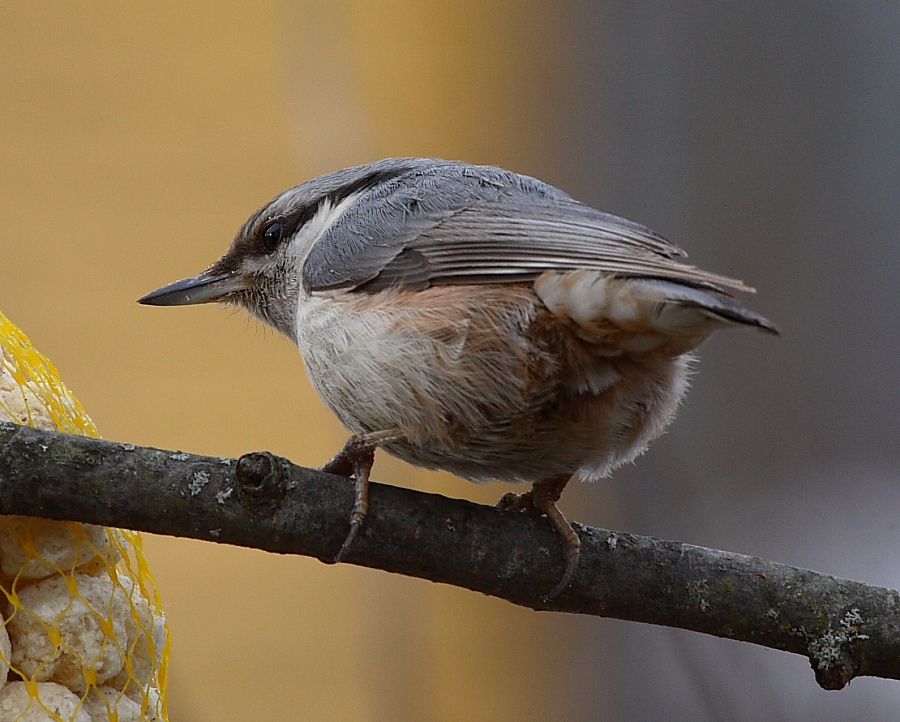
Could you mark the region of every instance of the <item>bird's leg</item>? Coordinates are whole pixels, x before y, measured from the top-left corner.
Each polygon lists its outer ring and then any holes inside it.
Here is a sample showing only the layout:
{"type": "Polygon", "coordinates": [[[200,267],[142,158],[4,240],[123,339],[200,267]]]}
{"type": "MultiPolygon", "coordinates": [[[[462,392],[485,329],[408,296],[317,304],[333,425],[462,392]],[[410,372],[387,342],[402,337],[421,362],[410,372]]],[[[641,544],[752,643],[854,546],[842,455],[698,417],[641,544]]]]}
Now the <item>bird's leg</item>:
{"type": "Polygon", "coordinates": [[[397,428],[352,436],[337,455],[320,468],[324,472],[347,477],[353,476],[355,483],[355,499],[350,518],[350,530],[333,562],[340,563],[352,545],[368,513],[369,499],[369,475],[374,462],[374,454],[377,447],[403,438],[401,433],[397,428]]]}
{"type": "Polygon", "coordinates": [[[580,553],[580,538],[556,505],[564,488],[570,479],[570,476],[561,476],[533,483],[531,490],[523,494],[505,493],[496,506],[502,509],[510,509],[536,515],[546,515],[565,544],[565,555],[566,565],[563,577],[550,593],[543,598],[545,602],[553,599],[563,592],[570,584],[578,565],[580,553]]]}

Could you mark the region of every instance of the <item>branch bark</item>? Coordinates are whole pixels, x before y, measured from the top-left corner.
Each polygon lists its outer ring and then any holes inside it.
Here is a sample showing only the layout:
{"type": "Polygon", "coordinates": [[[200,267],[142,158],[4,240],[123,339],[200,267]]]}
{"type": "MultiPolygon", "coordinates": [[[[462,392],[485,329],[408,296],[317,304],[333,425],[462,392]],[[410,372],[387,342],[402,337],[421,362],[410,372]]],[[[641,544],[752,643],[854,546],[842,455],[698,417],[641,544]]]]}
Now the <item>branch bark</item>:
{"type": "MultiPolygon", "coordinates": [[[[548,604],[541,599],[558,579],[564,564],[559,539],[546,520],[402,488],[372,483],[370,512],[346,562],[463,587],[534,609],[597,615],[688,629],[804,655],[810,659],[818,683],[825,689],[840,689],[854,677],[863,675],[900,679],[900,593],[739,554],[573,524],[582,540],[581,562],[571,588],[548,604]]],[[[310,556],[330,563],[346,535],[354,494],[352,480],[301,467],[266,452],[248,454],[238,459],[208,457],[43,431],[0,421],[0,512],[84,522],[310,556]]]]}

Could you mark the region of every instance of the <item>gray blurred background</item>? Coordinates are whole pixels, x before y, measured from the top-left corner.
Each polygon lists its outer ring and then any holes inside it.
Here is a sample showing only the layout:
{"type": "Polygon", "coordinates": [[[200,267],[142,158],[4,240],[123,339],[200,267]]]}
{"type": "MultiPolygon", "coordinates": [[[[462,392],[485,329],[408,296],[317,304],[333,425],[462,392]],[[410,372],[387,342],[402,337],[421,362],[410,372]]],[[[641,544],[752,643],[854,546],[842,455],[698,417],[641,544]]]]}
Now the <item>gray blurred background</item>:
{"type": "MultiPolygon", "coordinates": [[[[750,334],[719,335],[705,347],[691,396],[669,435],[645,458],[613,479],[619,524],[628,529],[761,556],[896,588],[900,580],[898,556],[900,371],[896,360],[900,346],[900,241],[897,230],[900,199],[900,5],[887,2],[741,2],[625,3],[579,4],[578,39],[581,58],[564,116],[569,135],[562,172],[580,196],[640,220],[686,245],[697,262],[741,276],[760,290],[756,307],[780,323],[784,336],[776,340],[750,334]]],[[[592,694],[586,683],[585,718],[695,720],[894,720],[900,718],[900,686],[885,681],[859,680],[837,695],[812,688],[805,660],[687,633],[614,623],[584,626],[592,643],[582,656],[586,666],[600,657],[609,665],[619,690],[610,714],[607,695],[592,694]]],[[[606,515],[582,492],[599,522],[606,515]]]]}
{"type": "MultiPolygon", "coordinates": [[[[886,586],[900,587],[900,443],[900,289],[900,187],[900,6],[895,2],[659,2],[335,0],[251,1],[229,4],[192,0],[177,4],[3,5],[0,17],[0,307],[54,362],[109,439],[229,456],[264,447],[310,466],[330,457],[346,437],[306,384],[295,350],[274,335],[220,309],[139,309],[133,299],[167,282],[197,272],[215,259],[250,212],[283,189],[322,172],[391,155],[433,155],[501,165],[552,182],[584,201],[644,223],[684,247],[697,265],[743,279],[760,290],[748,303],[781,326],[781,339],[750,332],[720,334],[704,346],[690,396],[671,430],[645,456],[604,483],[567,489],[562,510],[578,521],[755,555],[886,586]]],[[[805,659],[726,640],[616,621],[534,613],[486,597],[372,571],[148,535],[146,545],[173,630],[171,720],[552,720],[858,720],[900,720],[900,683],[863,677],[839,693],[819,690],[805,659]]],[[[375,479],[492,503],[506,487],[479,487],[379,458],[375,479]]]]}

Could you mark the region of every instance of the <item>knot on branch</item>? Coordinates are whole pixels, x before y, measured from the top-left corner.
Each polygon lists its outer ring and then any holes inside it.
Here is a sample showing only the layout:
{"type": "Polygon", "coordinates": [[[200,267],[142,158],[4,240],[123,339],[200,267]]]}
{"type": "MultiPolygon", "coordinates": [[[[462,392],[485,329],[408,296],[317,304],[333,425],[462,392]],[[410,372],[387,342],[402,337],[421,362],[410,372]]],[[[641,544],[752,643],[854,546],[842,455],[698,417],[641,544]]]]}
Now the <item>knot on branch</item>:
{"type": "Polygon", "coordinates": [[[859,632],[863,619],[859,609],[853,608],[845,613],[839,622],[837,629],[830,629],[809,641],[809,655],[817,683],[825,690],[840,690],[858,674],[862,642],[870,637],[859,632]]]}
{"type": "Polygon", "coordinates": [[[282,502],[289,489],[290,471],[290,461],[265,451],[245,454],[239,458],[235,467],[235,477],[242,504],[247,511],[258,515],[270,513],[282,502]]]}

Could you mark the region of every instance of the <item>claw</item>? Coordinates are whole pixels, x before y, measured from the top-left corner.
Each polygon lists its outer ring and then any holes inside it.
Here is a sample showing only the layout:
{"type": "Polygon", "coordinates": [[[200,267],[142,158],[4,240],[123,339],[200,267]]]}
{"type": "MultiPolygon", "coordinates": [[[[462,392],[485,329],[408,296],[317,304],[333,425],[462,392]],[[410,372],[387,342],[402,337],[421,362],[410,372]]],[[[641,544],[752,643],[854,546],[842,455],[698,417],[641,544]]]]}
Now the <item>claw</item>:
{"type": "Polygon", "coordinates": [[[570,477],[561,477],[534,483],[530,491],[522,494],[509,492],[503,495],[496,505],[497,508],[513,510],[531,514],[547,516],[554,528],[561,537],[565,547],[565,556],[566,566],[561,580],[548,594],[542,597],[542,602],[549,602],[558,596],[568,588],[576,572],[580,556],[580,539],[568,521],[556,505],[566,484],[570,477]]]}
{"type": "Polygon", "coordinates": [[[580,556],[580,539],[568,521],[552,501],[544,507],[544,511],[562,538],[565,545],[565,558],[566,564],[563,576],[557,585],[546,595],[541,599],[545,602],[549,602],[558,596],[568,588],[576,572],[580,556]]]}
{"type": "Polygon", "coordinates": [[[520,494],[513,492],[507,492],[496,503],[495,508],[522,512],[534,515],[541,515],[541,512],[535,508],[533,500],[533,493],[530,491],[525,493],[520,494]]]}
{"type": "Polygon", "coordinates": [[[374,461],[375,448],[383,444],[401,439],[403,435],[396,429],[392,429],[353,436],[345,444],[341,451],[319,469],[328,473],[349,477],[353,476],[355,480],[355,499],[350,518],[350,528],[341,547],[333,561],[335,563],[341,562],[349,551],[357,537],[368,512],[369,502],[369,477],[374,461]]]}

